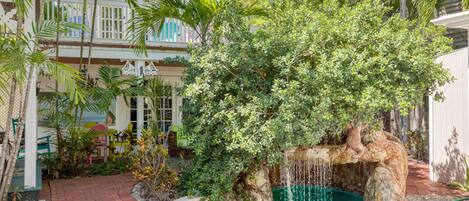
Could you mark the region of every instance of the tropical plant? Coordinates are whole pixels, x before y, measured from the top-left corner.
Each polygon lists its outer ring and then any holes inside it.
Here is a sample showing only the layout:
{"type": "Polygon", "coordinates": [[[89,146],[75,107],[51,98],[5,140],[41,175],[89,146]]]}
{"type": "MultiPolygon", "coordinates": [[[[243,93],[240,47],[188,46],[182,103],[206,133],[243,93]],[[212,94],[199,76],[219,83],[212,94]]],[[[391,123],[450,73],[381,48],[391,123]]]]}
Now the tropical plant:
{"type": "MultiPolygon", "coordinates": [[[[119,96],[123,96],[127,104],[128,97],[132,97],[137,95],[141,93],[141,88],[138,86],[141,78],[126,78],[121,76],[121,72],[119,68],[113,68],[107,65],[102,65],[98,70],[98,81],[96,85],[92,90],[92,94],[91,95],[95,101],[94,103],[100,111],[106,115],[105,125],[107,126],[112,122],[108,122],[110,117],[114,122],[115,116],[112,110],[112,102],[116,100],[119,96]]],[[[107,130],[105,134],[107,137],[107,130]]],[[[107,161],[107,158],[104,159],[107,161]]]]}
{"type": "Polygon", "coordinates": [[[93,164],[90,168],[90,173],[93,175],[110,175],[127,173],[130,170],[131,166],[130,162],[126,159],[121,159],[113,161],[110,162],[97,164],[93,164]]]}
{"type": "Polygon", "coordinates": [[[91,153],[92,154],[95,149],[96,145],[96,139],[100,134],[87,128],[77,127],[71,127],[67,129],[66,134],[63,139],[61,143],[56,145],[63,148],[65,158],[55,154],[49,157],[44,160],[44,164],[46,165],[48,171],[48,175],[52,178],[62,178],[73,177],[79,175],[85,168],[86,161],[91,153]]]}
{"type": "Polygon", "coordinates": [[[210,31],[217,28],[215,19],[226,9],[233,3],[239,4],[243,8],[238,10],[243,17],[263,16],[266,13],[265,10],[258,1],[241,1],[219,0],[165,0],[149,1],[143,4],[139,4],[137,0],[126,0],[135,13],[129,21],[129,27],[128,36],[131,42],[137,49],[139,53],[146,52],[146,39],[149,34],[159,34],[163,29],[165,24],[165,20],[171,18],[179,20],[185,25],[193,29],[196,33],[202,44],[206,44],[210,38],[210,31]]]}
{"type": "Polygon", "coordinates": [[[166,163],[166,158],[168,155],[168,149],[162,144],[157,143],[158,133],[153,133],[152,130],[144,130],[140,139],[138,139],[137,148],[131,155],[133,177],[144,185],[143,191],[145,195],[150,196],[159,200],[172,200],[176,194],[175,187],[177,182],[178,176],[177,172],[169,167],[166,163]]]}
{"type": "MultiPolygon", "coordinates": [[[[143,96],[149,100],[149,107],[151,111],[151,117],[149,121],[149,127],[153,133],[160,133],[163,129],[159,122],[161,113],[160,109],[161,99],[165,97],[171,96],[171,89],[169,86],[165,85],[162,79],[158,77],[154,77],[149,79],[145,81],[143,88],[143,96]]],[[[167,138],[166,133],[164,138],[167,138]]]]}
{"type": "MultiPolygon", "coordinates": [[[[16,87],[25,84],[25,91],[24,96],[20,102],[19,122],[17,128],[17,135],[13,137],[11,125],[7,123],[7,128],[3,139],[2,152],[0,155],[0,172],[1,184],[0,191],[2,199],[6,199],[8,188],[11,182],[16,163],[16,158],[23,135],[25,114],[27,110],[27,103],[32,85],[33,76],[40,70],[47,72],[66,86],[68,91],[73,91],[76,85],[76,81],[80,80],[76,71],[72,68],[63,64],[49,60],[47,55],[37,42],[41,39],[46,39],[53,38],[56,32],[67,32],[71,29],[82,28],[71,23],[51,21],[47,20],[38,22],[34,25],[32,33],[23,33],[23,21],[32,4],[30,0],[16,0],[14,3],[17,9],[17,32],[15,36],[4,36],[0,38],[0,77],[7,77],[12,79],[5,80],[7,84],[0,85],[3,86],[11,85],[9,96],[9,107],[7,119],[11,119],[15,102],[16,87]]],[[[82,95],[76,92],[72,94],[76,101],[80,101],[82,95]]],[[[1,89],[4,91],[8,89],[1,89]]]]}
{"type": "Polygon", "coordinates": [[[282,161],[284,151],[292,147],[317,145],[327,136],[343,137],[347,123],[358,122],[377,127],[381,112],[397,108],[403,115],[428,94],[438,95],[438,87],[452,80],[452,76],[439,64],[434,62],[434,58],[451,50],[449,46],[450,40],[443,35],[443,30],[433,26],[419,26],[396,15],[388,16],[388,11],[379,0],[361,1],[353,5],[346,3],[341,5],[334,1],[314,2],[306,1],[277,1],[272,5],[267,22],[255,32],[234,12],[226,14],[218,37],[223,38],[224,42],[193,50],[185,72],[183,94],[187,98],[184,104],[184,127],[191,136],[196,155],[191,171],[184,174],[183,190],[192,194],[210,195],[210,200],[225,200],[226,196],[238,196],[243,193],[236,190],[248,171],[260,165],[277,164],[282,161]]]}

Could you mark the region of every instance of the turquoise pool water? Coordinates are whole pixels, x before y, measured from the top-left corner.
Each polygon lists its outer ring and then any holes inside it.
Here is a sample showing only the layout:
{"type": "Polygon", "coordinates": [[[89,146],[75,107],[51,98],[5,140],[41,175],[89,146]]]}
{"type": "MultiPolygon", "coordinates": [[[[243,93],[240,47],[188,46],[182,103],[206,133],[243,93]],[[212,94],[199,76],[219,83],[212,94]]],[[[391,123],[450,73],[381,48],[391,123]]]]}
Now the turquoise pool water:
{"type": "Polygon", "coordinates": [[[326,187],[316,186],[293,186],[290,188],[291,192],[290,194],[287,187],[275,188],[273,189],[273,193],[274,201],[363,201],[363,197],[355,193],[345,191],[338,189],[326,187]],[[288,200],[290,196],[293,200],[288,200]]]}

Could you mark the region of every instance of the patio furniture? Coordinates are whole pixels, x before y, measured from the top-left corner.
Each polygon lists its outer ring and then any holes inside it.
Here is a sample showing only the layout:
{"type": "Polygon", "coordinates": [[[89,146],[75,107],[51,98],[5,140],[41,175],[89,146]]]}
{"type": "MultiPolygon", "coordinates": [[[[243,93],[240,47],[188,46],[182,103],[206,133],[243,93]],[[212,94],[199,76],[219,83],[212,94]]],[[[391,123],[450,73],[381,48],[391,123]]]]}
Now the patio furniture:
{"type": "MultiPolygon", "coordinates": [[[[109,135],[107,126],[106,126],[102,124],[97,124],[91,128],[90,129],[90,130],[98,133],[101,134],[95,141],[96,143],[95,149],[97,158],[98,157],[102,154],[103,154],[104,158],[104,162],[107,162],[107,160],[109,152],[109,135]]],[[[88,159],[89,164],[92,164],[93,160],[93,154],[89,154],[88,159]]]]}
{"type": "MultiPolygon", "coordinates": [[[[45,135],[45,136],[37,138],[37,153],[38,157],[45,156],[50,157],[51,155],[51,141],[50,139],[52,135],[50,134],[45,135]]],[[[25,157],[24,136],[23,134],[23,140],[22,138],[21,146],[18,153],[18,159],[22,159],[25,157]]],[[[18,119],[16,118],[14,119],[12,119],[13,133],[14,137],[15,136],[17,131],[18,119]]]]}

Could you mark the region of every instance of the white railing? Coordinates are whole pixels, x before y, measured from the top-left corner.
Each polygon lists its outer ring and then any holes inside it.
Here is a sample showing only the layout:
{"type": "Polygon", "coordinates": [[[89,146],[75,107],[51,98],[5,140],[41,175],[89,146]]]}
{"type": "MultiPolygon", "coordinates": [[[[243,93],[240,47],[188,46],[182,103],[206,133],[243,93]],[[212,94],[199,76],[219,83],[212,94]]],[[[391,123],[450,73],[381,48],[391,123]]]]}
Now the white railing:
{"type": "MultiPolygon", "coordinates": [[[[129,22],[128,21],[132,15],[132,11],[125,2],[117,0],[112,1],[108,0],[99,0],[97,6],[94,30],[95,30],[94,38],[97,39],[126,40],[127,38],[129,22]]],[[[167,19],[160,34],[148,34],[147,41],[152,42],[188,43],[190,42],[195,43],[199,42],[197,35],[192,29],[184,25],[181,21],[173,19],[167,19]]],[[[61,0],[61,11],[62,19],[69,22],[83,23],[83,4],[82,0],[61,0]]],[[[50,0],[44,4],[44,19],[55,19],[58,7],[57,4],[57,0],[50,0]]],[[[93,11],[93,0],[88,0],[86,16],[85,17],[85,25],[91,30],[93,11]]],[[[81,30],[74,30],[64,35],[64,37],[71,38],[80,38],[81,34],[81,30]]],[[[89,38],[90,33],[86,32],[84,37],[89,38]]]]}

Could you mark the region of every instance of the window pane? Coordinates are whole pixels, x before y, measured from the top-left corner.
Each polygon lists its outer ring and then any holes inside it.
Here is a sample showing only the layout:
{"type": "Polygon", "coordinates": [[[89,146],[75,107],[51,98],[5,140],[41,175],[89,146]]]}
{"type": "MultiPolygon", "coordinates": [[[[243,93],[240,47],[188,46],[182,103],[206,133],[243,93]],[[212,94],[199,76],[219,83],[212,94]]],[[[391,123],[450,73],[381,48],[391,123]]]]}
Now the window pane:
{"type": "Polygon", "coordinates": [[[132,127],[133,125],[132,129],[132,133],[136,133],[137,131],[137,123],[136,122],[132,122],[132,127]]]}
{"type": "Polygon", "coordinates": [[[165,102],[165,108],[172,108],[172,102],[171,98],[167,98],[165,102]]]}
{"type": "Polygon", "coordinates": [[[137,111],[135,110],[131,110],[130,113],[131,113],[130,120],[132,121],[136,121],[137,119],[137,111]]]}
{"type": "Polygon", "coordinates": [[[172,111],[170,110],[165,110],[164,113],[164,118],[162,119],[167,120],[172,120],[172,111]]]}

